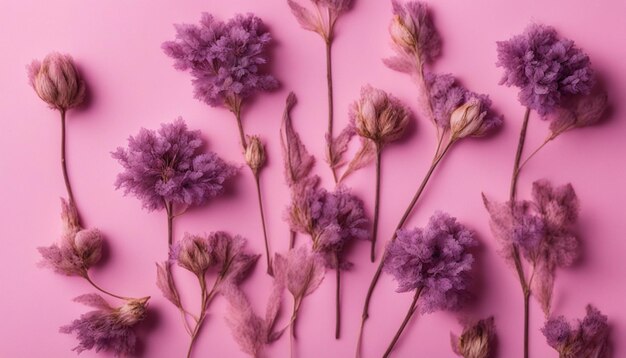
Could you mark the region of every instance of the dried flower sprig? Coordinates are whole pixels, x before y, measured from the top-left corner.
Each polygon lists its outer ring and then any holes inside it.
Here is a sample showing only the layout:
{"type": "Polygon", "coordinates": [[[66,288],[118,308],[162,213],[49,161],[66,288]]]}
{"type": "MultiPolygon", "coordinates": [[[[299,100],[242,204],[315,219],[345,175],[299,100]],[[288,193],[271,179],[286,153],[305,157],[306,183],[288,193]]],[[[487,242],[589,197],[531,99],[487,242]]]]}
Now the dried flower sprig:
{"type": "Polygon", "coordinates": [[[187,234],[172,246],[170,252],[170,261],[158,266],[157,277],[157,285],[162,291],[163,295],[181,311],[184,323],[191,337],[187,357],[191,356],[193,347],[206,316],[210,304],[216,296],[225,288],[229,291],[241,283],[247,276],[259,257],[248,252],[246,248],[246,240],[240,236],[232,236],[224,232],[214,232],[207,236],[191,235],[187,234]],[[194,274],[198,280],[201,294],[201,300],[200,309],[197,315],[192,315],[184,308],[179,295],[173,283],[170,263],[175,263],[179,266],[194,274]],[[215,278],[209,291],[207,282],[209,273],[215,278]],[[187,316],[191,316],[195,325],[193,327],[188,323],[187,316]]]}
{"type": "Polygon", "coordinates": [[[263,67],[268,61],[268,50],[272,37],[265,29],[261,19],[251,14],[244,15],[240,14],[225,22],[216,19],[208,13],[203,13],[199,25],[184,24],[176,26],[176,40],[164,42],[161,47],[167,55],[175,60],[174,67],[179,70],[190,71],[193,77],[194,97],[213,107],[224,107],[234,114],[237,123],[243,155],[254,176],[266,251],[267,267],[268,274],[272,275],[271,257],[263,207],[259,174],[265,160],[264,148],[258,136],[251,136],[248,144],[241,117],[242,109],[245,100],[257,93],[273,90],[278,87],[278,82],[272,75],[265,73],[263,67]]]}
{"type": "Polygon", "coordinates": [[[494,344],[496,336],[495,326],[493,317],[488,317],[490,318],[480,320],[473,324],[465,325],[463,332],[459,337],[451,333],[451,345],[453,350],[456,355],[466,358],[489,358],[494,353],[494,344]]]}
{"type": "MultiPolygon", "coordinates": [[[[450,74],[435,74],[426,72],[424,66],[435,59],[439,54],[441,40],[435,29],[427,5],[412,0],[403,4],[395,0],[393,4],[394,18],[390,27],[390,31],[396,56],[383,61],[391,69],[411,75],[417,81],[419,100],[422,108],[427,108],[425,116],[431,120],[436,129],[437,143],[431,164],[399,222],[390,240],[395,241],[397,231],[403,227],[425,189],[435,170],[454,144],[467,137],[478,137],[486,135],[501,126],[503,118],[491,109],[491,102],[488,96],[472,92],[466,89],[450,74]]],[[[374,290],[382,273],[384,260],[381,260],[367,291],[363,309],[356,354],[359,357],[365,324],[369,316],[369,307],[374,290]]]]}
{"type": "Polygon", "coordinates": [[[71,323],[60,328],[60,332],[70,334],[75,332],[80,342],[73,350],[79,353],[83,351],[93,349],[97,352],[103,350],[112,352],[116,356],[125,356],[135,353],[137,344],[137,336],[134,330],[135,326],[143,320],[147,313],[147,305],[149,297],[127,300],[121,307],[112,307],[100,296],[96,294],[87,294],[75,298],[75,301],[97,309],[82,315],[71,323]]]}
{"type": "Polygon", "coordinates": [[[578,321],[575,328],[568,322],[564,316],[561,316],[547,320],[542,330],[548,344],[559,353],[559,357],[568,358],[588,357],[593,358],[606,358],[610,356],[609,341],[609,331],[608,318],[592,305],[586,306],[586,315],[584,319],[578,321]]]}
{"type": "MultiPolygon", "coordinates": [[[[507,41],[498,42],[498,66],[504,68],[504,74],[500,84],[519,87],[519,101],[526,109],[520,132],[512,173],[508,204],[509,215],[504,215],[501,208],[491,205],[492,221],[496,221],[495,215],[519,226],[521,231],[514,234],[519,240],[505,246],[505,257],[513,262],[524,294],[524,357],[528,357],[529,324],[528,320],[529,298],[532,292],[538,297],[547,315],[549,308],[549,302],[552,291],[553,269],[540,270],[537,282],[543,283],[542,287],[532,287],[533,275],[527,278],[522,260],[523,256],[533,264],[536,258],[527,255],[534,250],[524,246],[534,243],[542,242],[541,228],[534,217],[527,214],[528,205],[515,199],[517,184],[522,167],[543,147],[561,134],[571,129],[593,124],[600,120],[607,108],[607,96],[601,88],[593,88],[595,80],[588,56],[570,40],[560,37],[553,27],[531,23],[522,34],[515,36],[507,41]],[[552,120],[550,132],[545,141],[524,160],[522,160],[531,110],[536,111],[542,118],[552,120]]],[[[567,247],[573,249],[575,240],[567,240],[567,247]]],[[[495,236],[503,236],[502,232],[494,231],[495,236]]],[[[570,261],[569,253],[566,260],[560,263],[565,264],[570,261]]],[[[541,261],[552,262],[551,257],[541,261]]]]}
{"type": "Polygon", "coordinates": [[[361,148],[357,153],[342,176],[341,180],[353,172],[366,165],[374,158],[376,167],[374,215],[372,232],[371,255],[371,261],[375,262],[375,249],[378,227],[380,194],[381,166],[381,152],[385,145],[400,138],[404,133],[409,121],[410,113],[409,109],[394,96],[382,90],[374,88],[370,85],[361,87],[361,94],[359,100],[353,103],[350,109],[350,119],[355,128],[356,132],[361,138],[361,148]]]}
{"type": "Polygon", "coordinates": [[[382,357],[388,358],[410,319],[419,307],[422,313],[429,313],[439,310],[458,310],[467,299],[469,282],[471,278],[469,274],[474,260],[473,256],[468,250],[477,244],[472,233],[468,230],[454,218],[442,212],[436,212],[430,219],[425,229],[399,230],[397,234],[397,240],[390,242],[387,248],[384,261],[384,270],[393,276],[398,283],[398,292],[414,291],[414,298],[402,324],[382,357]]]}
{"type": "Polygon", "coordinates": [[[333,99],[332,56],[331,54],[332,46],[335,36],[335,25],[337,21],[351,6],[352,0],[311,0],[315,11],[310,10],[293,0],[286,0],[292,13],[300,24],[304,29],[318,33],[325,42],[326,58],[327,91],[328,111],[328,123],[326,135],[326,159],[332,171],[335,182],[338,182],[339,177],[337,175],[336,170],[341,164],[341,157],[345,149],[346,140],[351,136],[351,133],[342,133],[336,139],[333,134],[334,104],[333,99]]]}

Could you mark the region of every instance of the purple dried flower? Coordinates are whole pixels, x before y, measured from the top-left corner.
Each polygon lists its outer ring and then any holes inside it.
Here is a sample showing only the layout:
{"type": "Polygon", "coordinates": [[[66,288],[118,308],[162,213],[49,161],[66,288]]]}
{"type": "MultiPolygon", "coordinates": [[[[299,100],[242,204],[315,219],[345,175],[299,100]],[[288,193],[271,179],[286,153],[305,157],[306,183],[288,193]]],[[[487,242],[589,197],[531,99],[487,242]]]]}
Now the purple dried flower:
{"type": "Polygon", "coordinates": [[[99,229],[83,229],[78,222],[78,218],[75,206],[61,198],[62,204],[62,212],[61,216],[64,223],[64,229],[60,243],[55,243],[47,247],[39,247],[38,250],[42,256],[43,260],[41,265],[52,268],[55,272],[69,276],[76,276],[87,277],[87,271],[101,259],[102,253],[103,239],[99,229]]]}
{"type": "Polygon", "coordinates": [[[440,74],[427,73],[425,76],[425,81],[430,91],[430,102],[433,112],[435,123],[439,128],[446,129],[450,127],[450,118],[453,112],[465,102],[468,96],[468,90],[459,84],[456,78],[449,74],[438,75],[440,74]]]}
{"type": "Polygon", "coordinates": [[[136,136],[129,137],[127,149],[119,147],[111,154],[124,167],[124,171],[118,175],[116,182],[116,188],[123,188],[126,194],[130,193],[143,201],[143,207],[151,211],[162,209],[168,203],[177,204],[185,206],[201,205],[222,192],[224,188],[224,182],[235,174],[237,169],[230,165],[213,153],[199,153],[202,142],[199,131],[190,131],[181,117],[172,123],[162,124],[158,132],[142,128],[136,136]]]}
{"type": "Polygon", "coordinates": [[[212,259],[219,268],[219,273],[227,283],[238,285],[246,277],[260,256],[248,252],[246,246],[246,239],[238,235],[232,236],[225,232],[213,232],[207,238],[211,252],[212,259]]]}
{"type": "Polygon", "coordinates": [[[523,34],[515,36],[508,41],[498,42],[498,60],[497,65],[504,68],[505,72],[500,83],[520,88],[519,99],[521,104],[535,110],[541,115],[545,115],[551,112],[560,104],[564,97],[579,94],[588,94],[593,84],[593,77],[588,56],[575,46],[573,41],[559,37],[555,29],[549,26],[532,24],[525,29],[523,34]]]}
{"type": "Polygon", "coordinates": [[[547,319],[542,331],[549,345],[559,352],[561,357],[568,358],[588,357],[593,358],[604,358],[609,356],[609,343],[608,345],[609,333],[608,318],[593,306],[589,305],[586,308],[586,315],[583,320],[579,320],[576,329],[571,326],[563,316],[547,319]]]}
{"type": "Polygon", "coordinates": [[[129,299],[122,306],[115,308],[111,307],[103,298],[96,294],[86,294],[74,300],[97,309],[84,314],[79,318],[68,325],[60,328],[60,332],[70,334],[76,332],[80,344],[72,350],[79,352],[93,349],[97,352],[103,350],[112,352],[116,356],[128,355],[134,353],[137,342],[137,338],[133,328],[146,317],[148,297],[137,299],[129,299]]]}
{"type": "Polygon", "coordinates": [[[425,313],[440,310],[458,310],[468,294],[469,274],[474,258],[468,250],[476,244],[471,232],[449,215],[441,212],[436,212],[430,219],[427,227],[423,230],[418,228],[411,230],[400,229],[397,233],[397,239],[388,244],[384,264],[384,270],[393,276],[398,283],[398,293],[420,289],[421,311],[425,313]]]}
{"type": "Polygon", "coordinates": [[[396,0],[392,0],[394,16],[389,28],[390,33],[393,41],[392,43],[396,56],[382,60],[388,67],[396,71],[413,74],[421,76],[424,63],[432,62],[440,53],[441,47],[441,40],[433,25],[430,13],[426,4],[421,2],[411,1],[403,4],[396,0]]]}
{"type": "Polygon", "coordinates": [[[286,287],[296,300],[300,300],[314,292],[319,286],[324,278],[326,269],[325,268],[324,259],[318,254],[312,251],[305,246],[300,246],[289,251],[286,256],[275,254],[275,266],[276,278],[284,280],[286,287]]]}
{"type": "Polygon", "coordinates": [[[190,70],[193,77],[194,93],[196,98],[212,106],[225,106],[230,110],[238,114],[243,100],[259,92],[272,90],[278,86],[277,80],[272,76],[263,72],[263,67],[268,61],[267,48],[272,40],[269,32],[265,31],[262,20],[252,14],[237,15],[226,23],[217,20],[210,14],[204,12],[199,25],[176,25],[176,40],[163,43],[162,48],[167,55],[175,60],[174,67],[179,70],[190,70]]]}
{"type": "Polygon", "coordinates": [[[71,56],[57,53],[51,53],[46,56],[42,62],[35,60],[27,67],[27,71],[30,83],[39,97],[52,108],[64,111],[78,106],[84,101],[86,88],[85,84],[78,72],[71,56]]]}
{"type": "Polygon", "coordinates": [[[474,324],[465,325],[463,332],[460,337],[457,337],[453,334],[451,334],[451,342],[454,353],[465,358],[487,358],[491,356],[495,339],[495,326],[493,316],[486,319],[480,320],[474,324]]]}

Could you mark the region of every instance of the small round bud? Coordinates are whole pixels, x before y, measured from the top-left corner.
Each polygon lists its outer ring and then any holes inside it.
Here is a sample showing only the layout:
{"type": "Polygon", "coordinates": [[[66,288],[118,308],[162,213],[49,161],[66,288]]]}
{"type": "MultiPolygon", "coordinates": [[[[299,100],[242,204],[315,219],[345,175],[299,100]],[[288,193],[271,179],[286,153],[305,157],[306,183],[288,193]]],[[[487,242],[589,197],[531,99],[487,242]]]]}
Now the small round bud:
{"type": "Polygon", "coordinates": [[[265,164],[265,152],[264,147],[258,136],[254,135],[248,138],[248,144],[246,148],[245,155],[245,160],[248,165],[256,175],[261,167],[265,164]]]}
{"type": "Polygon", "coordinates": [[[452,136],[456,138],[462,138],[470,136],[479,136],[483,120],[487,113],[481,110],[482,103],[477,99],[473,98],[468,101],[459,107],[451,114],[450,123],[452,136]]]}
{"type": "Polygon", "coordinates": [[[96,229],[85,229],[78,232],[74,238],[76,252],[81,259],[85,268],[90,268],[100,261],[102,254],[103,239],[100,231],[96,229]]]}
{"type": "Polygon", "coordinates": [[[465,358],[488,358],[492,353],[495,334],[495,327],[493,317],[478,321],[476,324],[466,327],[459,338],[453,336],[452,343],[453,350],[456,354],[465,358]]]}
{"type": "Polygon", "coordinates": [[[125,326],[133,326],[144,319],[146,315],[147,311],[147,303],[150,297],[146,297],[138,299],[131,299],[127,300],[125,304],[118,308],[117,307],[117,312],[119,320],[119,323],[125,326]]]}
{"type": "Polygon", "coordinates": [[[74,65],[72,58],[68,55],[64,55],[56,53],[51,53],[44,58],[43,62],[33,61],[27,69],[30,82],[38,96],[52,108],[64,111],[77,106],[81,104],[85,97],[85,85],[74,65]]]}
{"type": "Polygon", "coordinates": [[[201,236],[192,235],[186,234],[183,239],[177,242],[172,248],[170,254],[170,259],[176,261],[178,265],[197,275],[202,276],[214,262],[209,244],[207,239],[201,236]]]}
{"type": "Polygon", "coordinates": [[[398,99],[382,90],[376,89],[369,85],[365,85],[361,90],[361,96],[359,100],[353,104],[350,111],[350,115],[354,123],[356,132],[361,136],[370,139],[378,144],[382,145],[400,138],[408,124],[409,116],[409,111],[398,99]]]}
{"type": "Polygon", "coordinates": [[[400,15],[395,15],[392,20],[389,29],[390,34],[393,41],[396,45],[408,52],[412,52],[416,50],[416,46],[415,27],[411,20],[407,23],[400,15]]]}

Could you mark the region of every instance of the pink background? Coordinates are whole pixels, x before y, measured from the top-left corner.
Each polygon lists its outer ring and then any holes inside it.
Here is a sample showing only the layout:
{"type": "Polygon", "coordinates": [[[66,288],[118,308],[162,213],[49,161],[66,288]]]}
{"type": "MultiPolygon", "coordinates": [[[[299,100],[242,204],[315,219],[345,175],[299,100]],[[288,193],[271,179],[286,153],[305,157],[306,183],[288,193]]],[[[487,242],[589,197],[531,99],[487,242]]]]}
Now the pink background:
{"type": "MultiPolygon", "coordinates": [[[[76,342],[72,336],[57,333],[58,328],[87,310],[70,299],[94,290],[80,279],[68,279],[37,267],[37,247],[53,243],[60,233],[59,196],[65,195],[59,164],[59,120],[28,87],[24,66],[54,50],[73,54],[87,82],[91,100],[87,107],[69,113],[69,170],[86,225],[99,227],[106,234],[110,255],[93,273],[96,280],[113,291],[128,295],[151,295],[155,315],[142,330],[145,357],[181,357],[189,342],[175,308],[162,298],[155,285],[155,263],[166,256],[166,214],[145,212],[138,200],[114,190],[113,182],[120,168],[109,153],[142,127],[154,128],[181,115],[192,129],[201,129],[210,149],[234,163],[242,163],[234,120],[226,110],[210,108],[192,97],[189,74],[175,71],[159,44],[174,37],[173,23],[196,23],[204,10],[224,20],[239,12],[253,11],[266,21],[275,39],[271,69],[283,86],[276,92],[257,97],[244,114],[246,132],[260,134],[267,142],[269,164],[262,176],[272,250],[285,251],[289,232],[281,217],[289,195],[283,182],[278,132],[286,92],[294,89],[300,100],[293,113],[295,124],[311,152],[322,157],[326,107],[323,44],[318,36],[300,29],[283,0],[176,1],[45,1],[24,0],[0,2],[0,127],[3,247],[0,251],[0,357],[69,357],[76,342]]],[[[432,2],[436,24],[444,39],[443,56],[433,69],[458,75],[469,89],[490,94],[496,109],[505,116],[506,125],[496,136],[482,140],[466,140],[455,147],[436,173],[409,225],[424,225],[433,210],[444,209],[474,230],[482,244],[477,260],[478,300],[461,314],[468,317],[496,316],[500,357],[520,357],[522,340],[522,294],[513,272],[497,254],[480,197],[481,190],[501,200],[507,193],[513,156],[523,110],[516,99],[517,89],[497,86],[502,70],[495,67],[495,42],[521,32],[530,21],[551,24],[588,52],[615,105],[610,119],[601,125],[563,135],[529,164],[520,179],[520,196],[528,196],[532,180],[545,177],[557,184],[572,182],[582,203],[579,230],[584,254],[575,267],[557,272],[553,312],[581,318],[587,303],[595,304],[610,317],[615,358],[626,356],[624,260],[626,223],[620,204],[626,202],[624,156],[625,110],[620,101],[626,94],[625,1],[441,1],[432,2]]],[[[380,59],[391,54],[387,29],[391,14],[389,1],[360,1],[340,20],[334,54],[337,132],[347,121],[347,107],[365,83],[390,91],[415,108],[415,87],[408,77],[383,67],[380,59]]],[[[329,274],[319,290],[306,300],[301,313],[297,351],[300,357],[350,357],[353,353],[363,297],[375,266],[368,262],[368,245],[360,244],[348,255],[356,269],[344,275],[343,298],[344,323],[342,340],[332,338],[334,276],[329,274]]],[[[384,151],[380,238],[386,241],[425,170],[435,145],[433,127],[419,118],[410,137],[384,151]]],[[[232,193],[185,215],[176,222],[175,235],[225,230],[248,237],[252,248],[259,253],[263,250],[253,182],[247,170],[243,170],[232,193]]],[[[460,330],[456,314],[439,312],[413,320],[397,347],[395,357],[450,357],[449,332],[460,330]]],[[[411,294],[394,294],[395,283],[384,275],[375,294],[372,316],[366,329],[365,357],[380,357],[410,304],[411,294]]],[[[196,347],[197,356],[242,357],[224,322],[225,301],[217,299],[196,347]]],[[[271,282],[261,262],[244,286],[258,312],[263,312],[271,282]]],[[[544,317],[534,301],[531,313],[531,352],[534,357],[555,356],[539,331],[544,317]]],[[[374,170],[371,165],[346,181],[372,211],[374,170]]],[[[544,137],[548,126],[532,115],[528,148],[535,147],[544,137]]],[[[186,272],[179,272],[190,307],[196,307],[196,284],[186,272]]],[[[267,357],[286,357],[289,339],[284,337],[265,351],[267,357]]],[[[330,186],[331,178],[327,166],[319,159],[316,170],[330,186]]]]}

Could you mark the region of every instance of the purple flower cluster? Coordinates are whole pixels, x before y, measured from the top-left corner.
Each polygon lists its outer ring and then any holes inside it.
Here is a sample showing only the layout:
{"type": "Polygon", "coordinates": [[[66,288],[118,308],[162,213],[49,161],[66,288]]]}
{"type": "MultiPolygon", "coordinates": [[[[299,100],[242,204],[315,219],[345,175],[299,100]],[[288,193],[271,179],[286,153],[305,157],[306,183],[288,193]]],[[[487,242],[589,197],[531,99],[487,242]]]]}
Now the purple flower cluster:
{"type": "Polygon", "coordinates": [[[230,165],[213,153],[199,153],[202,142],[199,131],[190,131],[180,117],[174,123],[162,124],[158,132],[142,128],[138,135],[129,137],[127,150],[120,147],[111,155],[123,166],[124,171],[118,175],[115,185],[118,189],[123,188],[126,194],[131,193],[143,202],[143,207],[151,211],[162,209],[167,204],[177,204],[185,206],[200,205],[219,194],[223,191],[225,181],[236,174],[237,169],[230,165]]]}
{"type": "Polygon", "coordinates": [[[368,230],[369,221],[366,217],[362,201],[343,186],[339,186],[335,191],[330,192],[322,188],[304,187],[294,191],[291,205],[288,209],[287,219],[292,230],[310,235],[313,241],[313,250],[327,255],[327,264],[332,267],[336,266],[334,255],[340,253],[347,242],[353,239],[367,240],[370,234],[368,230]]]}
{"type": "Polygon", "coordinates": [[[162,48],[167,55],[175,60],[174,67],[179,70],[190,70],[193,80],[195,98],[215,107],[224,105],[234,112],[239,110],[242,100],[258,92],[272,90],[278,86],[278,82],[273,76],[264,73],[263,67],[268,61],[267,48],[272,40],[269,32],[265,31],[262,20],[252,14],[238,15],[226,22],[216,20],[211,14],[203,13],[199,25],[184,24],[176,26],[176,40],[163,43],[162,48]]]}
{"type": "Polygon", "coordinates": [[[430,219],[426,229],[398,230],[396,239],[388,245],[384,260],[384,270],[393,276],[398,283],[398,292],[420,290],[421,311],[425,313],[440,310],[452,310],[459,309],[468,295],[469,274],[474,260],[473,256],[468,250],[477,244],[472,233],[448,214],[437,212],[430,219]]]}
{"type": "Polygon", "coordinates": [[[550,113],[560,104],[563,98],[572,95],[589,93],[594,81],[588,56],[574,45],[573,41],[559,37],[555,29],[549,26],[533,24],[527,27],[523,34],[515,36],[508,41],[498,42],[498,65],[506,70],[500,83],[509,86],[515,86],[520,88],[519,99],[521,103],[543,115],[550,113]]]}
{"type": "Polygon", "coordinates": [[[555,269],[571,265],[578,255],[578,243],[572,229],[577,219],[579,207],[578,200],[571,184],[554,188],[547,180],[541,180],[534,183],[532,193],[533,201],[519,201],[512,203],[498,203],[490,201],[484,196],[485,205],[491,217],[491,228],[493,233],[503,244],[503,254],[511,263],[513,259],[514,246],[518,248],[523,257],[531,264],[536,271],[536,277],[533,283],[533,293],[540,302],[545,313],[549,312],[555,269]]]}
{"type": "Polygon", "coordinates": [[[96,294],[87,294],[76,298],[75,301],[97,309],[84,314],[70,324],[60,328],[60,332],[70,334],[75,332],[80,343],[74,350],[78,352],[94,349],[98,352],[102,350],[111,352],[116,356],[124,356],[134,353],[137,345],[137,338],[134,328],[146,316],[148,298],[134,299],[127,300],[122,306],[115,308],[111,307],[102,297],[96,294]]]}
{"type": "Polygon", "coordinates": [[[595,307],[588,305],[586,309],[586,315],[584,319],[579,321],[575,328],[567,321],[565,317],[561,316],[547,320],[542,330],[548,344],[560,353],[560,357],[569,358],[587,357],[602,358],[609,357],[609,343],[608,345],[609,334],[608,317],[604,315],[595,307]]]}

